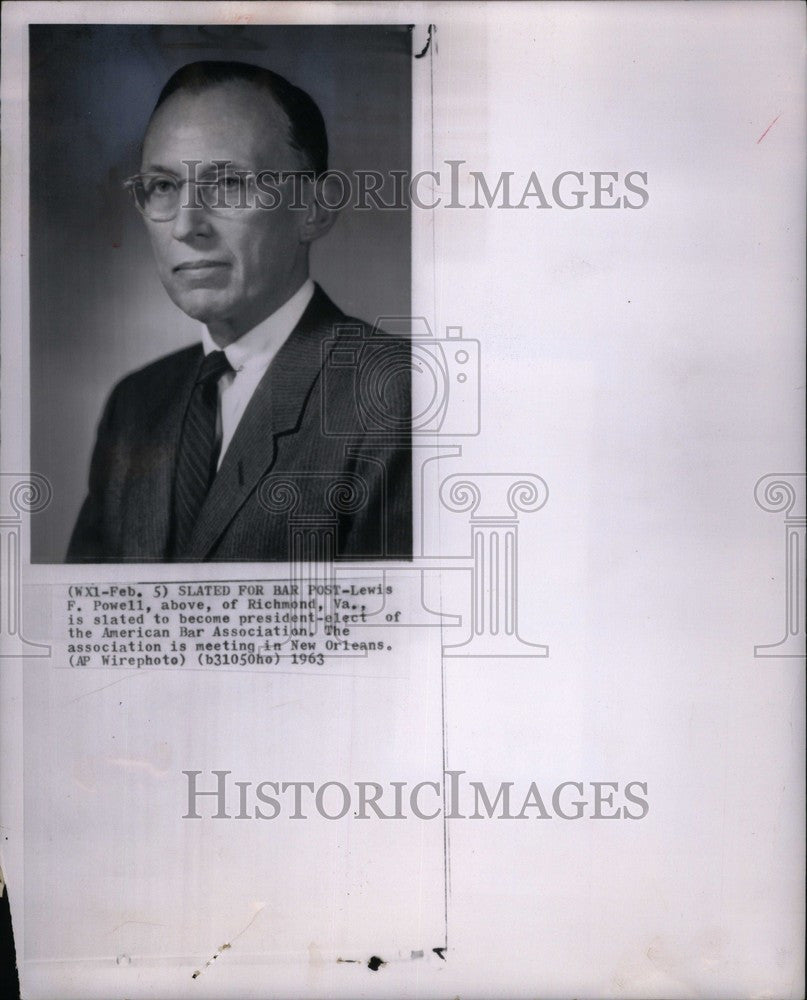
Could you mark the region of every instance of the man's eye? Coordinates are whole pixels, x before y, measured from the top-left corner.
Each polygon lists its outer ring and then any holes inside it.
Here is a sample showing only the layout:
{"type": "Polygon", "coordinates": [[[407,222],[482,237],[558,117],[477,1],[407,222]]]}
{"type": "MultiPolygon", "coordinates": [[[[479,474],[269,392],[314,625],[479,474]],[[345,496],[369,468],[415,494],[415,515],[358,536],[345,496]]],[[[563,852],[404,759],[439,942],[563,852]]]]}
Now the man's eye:
{"type": "Polygon", "coordinates": [[[233,192],[240,189],[242,179],[236,175],[228,175],[218,179],[218,185],[220,189],[229,192],[233,192]]]}
{"type": "Polygon", "coordinates": [[[148,196],[166,196],[172,194],[176,189],[175,183],[169,179],[165,178],[155,178],[145,183],[145,189],[148,196]]]}

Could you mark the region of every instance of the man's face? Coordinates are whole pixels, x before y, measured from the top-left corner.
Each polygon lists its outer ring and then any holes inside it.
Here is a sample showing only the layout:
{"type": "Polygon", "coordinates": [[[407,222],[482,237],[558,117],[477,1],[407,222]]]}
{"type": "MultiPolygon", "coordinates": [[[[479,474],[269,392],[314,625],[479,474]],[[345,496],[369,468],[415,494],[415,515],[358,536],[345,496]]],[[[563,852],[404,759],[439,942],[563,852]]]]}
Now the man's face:
{"type": "MultiPolygon", "coordinates": [[[[171,299],[187,314],[225,333],[222,339],[237,339],[281,305],[298,289],[307,275],[307,242],[303,237],[304,210],[288,208],[288,197],[276,208],[249,207],[218,212],[190,205],[202,203],[186,185],[182,188],[177,216],[168,222],[145,219],[161,279],[171,299]]],[[[215,170],[214,161],[228,161],[234,169],[254,171],[291,171],[303,168],[299,154],[288,145],[288,119],[270,95],[247,84],[227,83],[196,93],[178,90],[157,110],[144,139],[141,172],[167,173],[185,181],[190,173],[183,161],[198,161],[194,175],[200,179],[215,170]]]]}

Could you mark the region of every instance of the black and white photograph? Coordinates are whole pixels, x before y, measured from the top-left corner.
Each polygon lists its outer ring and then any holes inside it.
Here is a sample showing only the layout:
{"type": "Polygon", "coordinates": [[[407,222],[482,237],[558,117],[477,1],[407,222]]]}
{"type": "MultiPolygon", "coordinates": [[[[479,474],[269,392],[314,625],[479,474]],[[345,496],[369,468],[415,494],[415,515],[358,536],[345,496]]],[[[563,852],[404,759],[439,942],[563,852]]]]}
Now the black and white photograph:
{"type": "Polygon", "coordinates": [[[38,524],[31,558],[41,562],[286,561],[297,555],[288,526],[289,515],[323,523],[308,558],[406,559],[412,555],[409,355],[401,320],[410,314],[410,205],[394,195],[394,177],[409,174],[411,135],[411,30],[403,26],[315,27],[34,25],[30,32],[32,466],[42,470],[62,498],[38,524]],[[296,492],[291,505],[274,502],[285,489],[296,492]],[[383,328],[384,316],[394,319],[397,337],[383,328]]]}

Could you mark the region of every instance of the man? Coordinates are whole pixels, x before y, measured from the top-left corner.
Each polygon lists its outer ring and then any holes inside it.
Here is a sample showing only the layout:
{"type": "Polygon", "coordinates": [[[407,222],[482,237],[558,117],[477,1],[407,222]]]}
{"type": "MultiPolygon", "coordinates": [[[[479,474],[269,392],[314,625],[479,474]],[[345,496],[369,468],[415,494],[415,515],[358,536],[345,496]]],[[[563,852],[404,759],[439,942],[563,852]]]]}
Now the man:
{"type": "Polygon", "coordinates": [[[113,391],[102,416],[91,465],[89,491],[68,546],[69,562],[407,558],[411,557],[411,503],[409,343],[372,330],[342,314],[309,276],[309,249],[336,221],[327,192],[327,136],[320,111],[307,94],[267,69],[235,62],[198,62],[179,69],[163,88],[145,133],[140,173],[127,182],[143,215],[162,283],[176,306],[201,323],[201,344],[176,352],[125,378],[113,391]]]}

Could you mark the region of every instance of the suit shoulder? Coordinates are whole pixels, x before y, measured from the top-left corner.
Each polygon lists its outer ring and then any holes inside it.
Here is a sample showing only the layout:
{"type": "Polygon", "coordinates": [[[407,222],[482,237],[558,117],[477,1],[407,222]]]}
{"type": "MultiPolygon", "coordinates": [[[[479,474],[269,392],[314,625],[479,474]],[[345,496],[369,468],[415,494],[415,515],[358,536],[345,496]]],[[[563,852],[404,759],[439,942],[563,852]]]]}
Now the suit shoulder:
{"type": "Polygon", "coordinates": [[[347,314],[317,285],[315,294],[310,307],[315,321],[322,324],[332,336],[338,337],[343,335],[348,338],[358,336],[365,340],[375,336],[387,344],[398,342],[402,345],[410,344],[409,328],[411,324],[411,317],[382,317],[372,322],[347,314]]]}
{"type": "Polygon", "coordinates": [[[187,374],[189,368],[201,355],[201,346],[197,344],[173,352],[141,367],[123,377],[114,387],[113,394],[127,394],[132,391],[140,395],[154,385],[164,386],[172,384],[187,374]]]}
{"type": "MultiPolygon", "coordinates": [[[[372,323],[357,317],[346,315],[340,312],[336,322],[341,326],[345,327],[347,331],[354,329],[366,338],[377,337],[385,343],[392,343],[409,344],[411,339],[408,333],[397,329],[393,318],[383,317],[372,323]]],[[[410,322],[407,317],[406,323],[410,322]]]]}
{"type": "Polygon", "coordinates": [[[343,336],[346,340],[360,338],[366,342],[383,345],[387,348],[409,350],[411,346],[411,339],[408,333],[399,332],[393,329],[388,331],[382,324],[383,320],[371,323],[354,316],[338,313],[331,318],[331,332],[335,340],[340,340],[343,336]]]}

